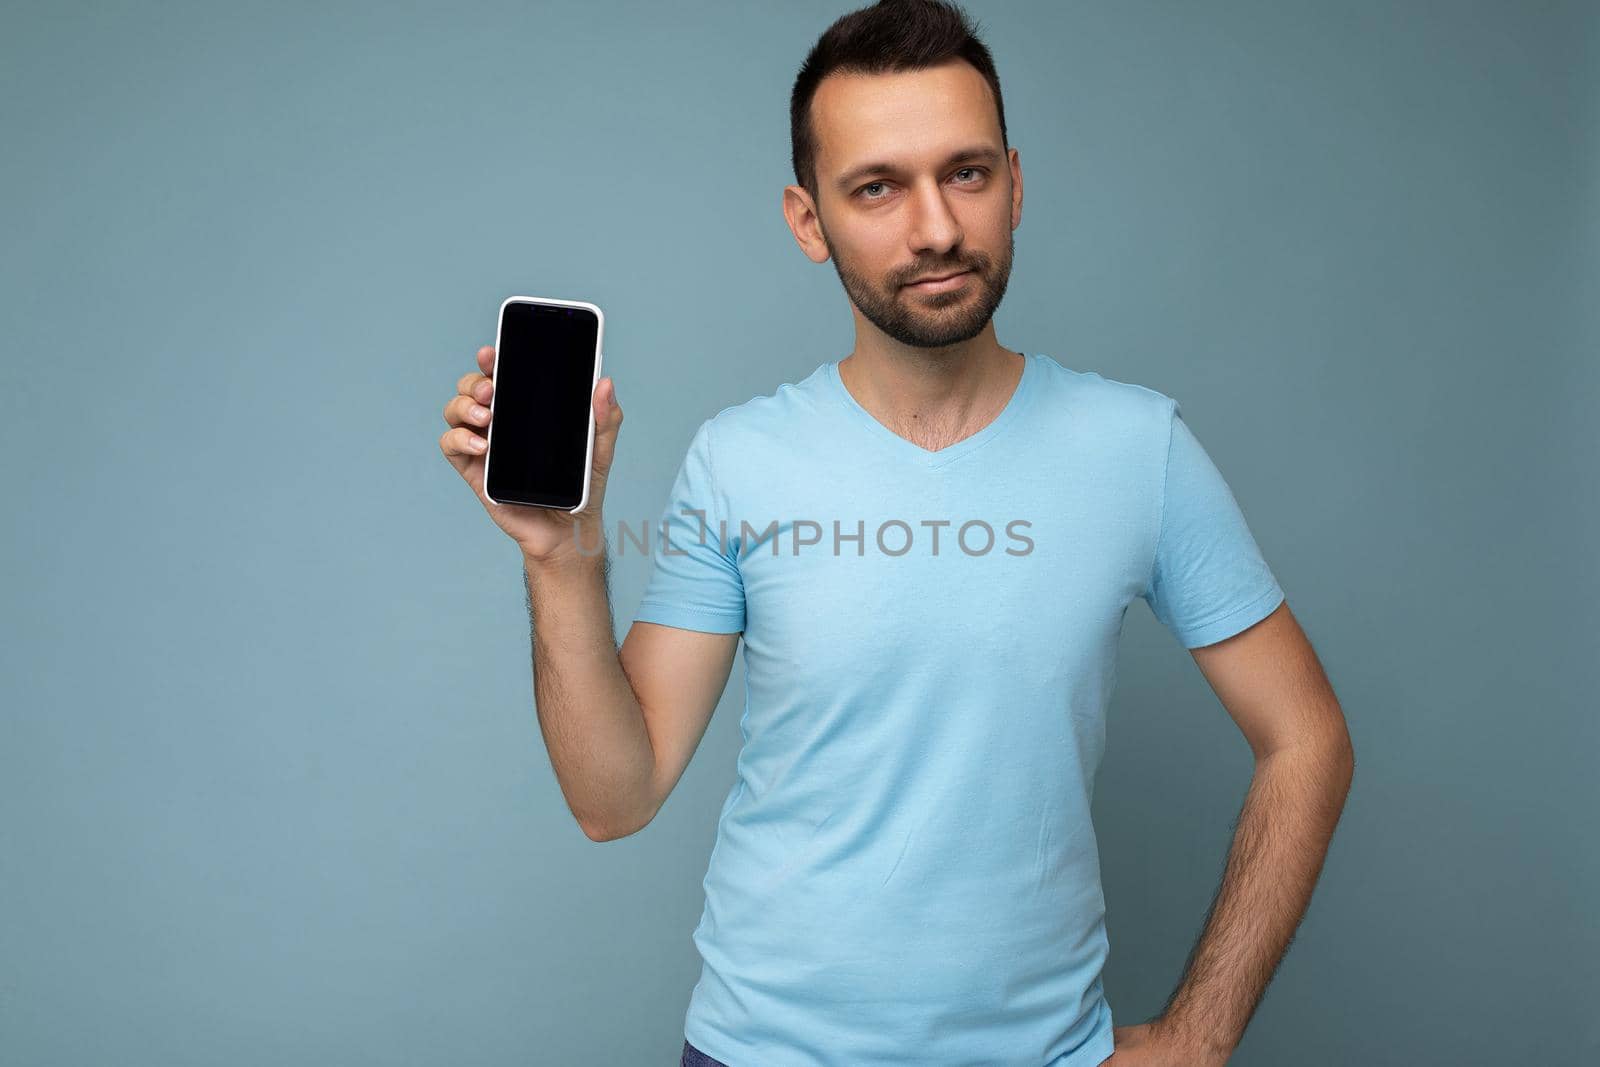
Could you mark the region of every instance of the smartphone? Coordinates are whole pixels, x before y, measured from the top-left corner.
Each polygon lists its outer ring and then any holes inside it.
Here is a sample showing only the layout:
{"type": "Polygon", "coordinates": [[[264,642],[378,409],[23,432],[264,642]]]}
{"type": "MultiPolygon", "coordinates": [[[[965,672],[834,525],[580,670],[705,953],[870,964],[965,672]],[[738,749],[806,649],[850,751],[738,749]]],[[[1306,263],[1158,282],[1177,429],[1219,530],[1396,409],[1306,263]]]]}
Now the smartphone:
{"type": "Polygon", "coordinates": [[[591,302],[512,295],[499,308],[485,465],[485,494],[492,503],[548,507],[577,512],[588,504],[595,429],[592,399],[601,374],[604,315],[598,306],[591,302]]]}

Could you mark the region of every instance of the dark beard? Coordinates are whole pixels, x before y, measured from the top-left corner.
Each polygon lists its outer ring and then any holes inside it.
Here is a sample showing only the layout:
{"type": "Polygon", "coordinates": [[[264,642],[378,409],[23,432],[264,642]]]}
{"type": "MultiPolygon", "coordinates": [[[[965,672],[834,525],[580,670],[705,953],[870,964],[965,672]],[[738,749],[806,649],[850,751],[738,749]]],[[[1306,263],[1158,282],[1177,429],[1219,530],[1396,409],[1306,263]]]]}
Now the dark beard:
{"type": "Polygon", "coordinates": [[[852,270],[835,255],[829,255],[845,291],[855,307],[884,334],[905,345],[917,348],[941,348],[967,341],[982,332],[1002,300],[1008,284],[1014,253],[1014,233],[1008,229],[1004,257],[998,262],[984,253],[970,252],[958,262],[915,273],[941,273],[965,267],[973,274],[964,288],[942,293],[922,294],[895,284],[891,289],[852,270]]]}

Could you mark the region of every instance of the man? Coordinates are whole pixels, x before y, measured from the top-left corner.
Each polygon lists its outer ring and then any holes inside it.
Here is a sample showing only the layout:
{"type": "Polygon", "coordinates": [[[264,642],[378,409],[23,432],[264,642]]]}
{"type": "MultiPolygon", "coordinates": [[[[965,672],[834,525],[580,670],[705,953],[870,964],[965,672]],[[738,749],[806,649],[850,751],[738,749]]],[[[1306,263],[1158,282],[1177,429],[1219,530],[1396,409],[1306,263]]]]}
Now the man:
{"type": "Polygon", "coordinates": [[[538,717],[564,797],[590,838],[611,841],[647,826],[682,775],[724,689],[741,633],[747,684],[737,782],[723,805],[696,940],[704,965],[687,1013],[682,1064],[742,1067],[974,1063],[1040,1067],[1207,1065],[1226,1063],[1306,906],[1350,782],[1354,762],[1341,710],[1227,486],[1166,395],[1000,346],[991,318],[1006,288],[1023,197],[1019,153],[1007,143],[998,78],[958,7],[927,1],[878,4],[841,18],[818,41],[796,81],[791,109],[796,184],[784,189],[784,216],[806,256],[833,263],[854,309],[853,353],[701,423],[673,485],[647,590],[620,651],[611,626],[601,505],[622,418],[609,377],[597,386],[593,496],[583,514],[491,505],[482,496],[482,437],[494,350],[484,347],[447,407],[442,449],[523,552],[533,625],[538,717]],[[1090,803],[1125,611],[1139,597],[1183,643],[1250,743],[1258,763],[1219,895],[1179,988],[1155,1020],[1114,1029],[1100,974],[1109,951],[1090,803]]]}

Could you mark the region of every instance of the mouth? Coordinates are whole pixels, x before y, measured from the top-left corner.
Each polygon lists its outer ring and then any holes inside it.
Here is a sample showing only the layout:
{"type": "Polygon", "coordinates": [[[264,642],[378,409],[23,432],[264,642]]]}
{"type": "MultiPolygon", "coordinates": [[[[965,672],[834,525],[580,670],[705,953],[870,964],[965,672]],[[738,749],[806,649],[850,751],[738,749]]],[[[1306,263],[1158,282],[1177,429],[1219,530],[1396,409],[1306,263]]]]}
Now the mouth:
{"type": "Polygon", "coordinates": [[[907,287],[920,291],[941,291],[945,289],[955,288],[964,284],[971,272],[965,270],[937,277],[922,279],[912,283],[908,283],[907,287]]]}

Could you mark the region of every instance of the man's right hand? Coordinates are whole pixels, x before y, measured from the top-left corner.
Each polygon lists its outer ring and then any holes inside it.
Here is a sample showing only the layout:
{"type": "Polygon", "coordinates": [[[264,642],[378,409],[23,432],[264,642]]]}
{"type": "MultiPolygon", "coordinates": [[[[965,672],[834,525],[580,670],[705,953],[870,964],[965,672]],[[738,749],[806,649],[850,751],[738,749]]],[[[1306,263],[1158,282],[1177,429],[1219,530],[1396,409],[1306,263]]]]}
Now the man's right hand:
{"type": "Polygon", "coordinates": [[[494,504],[484,493],[484,457],[494,383],[492,377],[495,355],[494,346],[484,346],[475,354],[479,370],[465,374],[458,382],[457,394],[446,403],[443,414],[449,429],[440,437],[441,452],[472,489],[492,520],[518,543],[526,557],[543,562],[572,557],[598,555],[605,535],[599,521],[606,483],[624,413],[616,403],[612,378],[601,377],[591,398],[596,423],[589,499],[582,511],[573,514],[562,509],[512,504],[494,504]]]}

